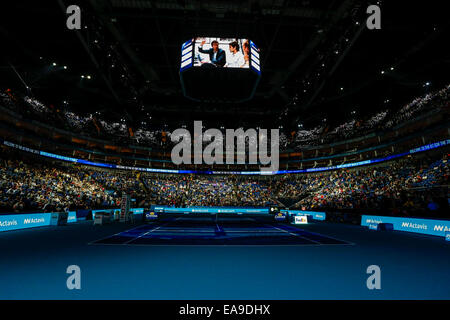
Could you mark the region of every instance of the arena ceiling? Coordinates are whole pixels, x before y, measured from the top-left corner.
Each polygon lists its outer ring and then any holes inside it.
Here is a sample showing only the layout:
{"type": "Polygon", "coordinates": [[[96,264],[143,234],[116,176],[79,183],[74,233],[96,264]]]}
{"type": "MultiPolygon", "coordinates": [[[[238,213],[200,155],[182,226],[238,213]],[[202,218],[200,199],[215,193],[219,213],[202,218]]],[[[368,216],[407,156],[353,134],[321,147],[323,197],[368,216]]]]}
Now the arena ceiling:
{"type": "Polygon", "coordinates": [[[299,125],[312,126],[319,122],[339,123],[355,115],[363,117],[378,110],[398,107],[414,97],[447,84],[449,71],[448,40],[448,16],[431,1],[426,4],[402,4],[398,1],[252,0],[215,1],[151,0],[27,1],[10,1],[0,14],[0,37],[3,44],[0,85],[26,94],[28,85],[30,93],[48,104],[64,105],[80,112],[101,112],[105,117],[124,118],[132,125],[145,119],[157,126],[164,124],[173,127],[196,120],[203,120],[207,126],[248,127],[258,126],[296,129],[299,125]],[[209,104],[190,101],[182,95],[179,74],[180,48],[182,43],[193,36],[206,34],[227,37],[248,37],[261,47],[262,77],[252,101],[235,104],[209,104]],[[73,3],[82,8],[82,31],[67,30],[65,8],[73,3]],[[382,30],[368,30],[365,23],[367,6],[373,3],[381,6],[382,30]]]}

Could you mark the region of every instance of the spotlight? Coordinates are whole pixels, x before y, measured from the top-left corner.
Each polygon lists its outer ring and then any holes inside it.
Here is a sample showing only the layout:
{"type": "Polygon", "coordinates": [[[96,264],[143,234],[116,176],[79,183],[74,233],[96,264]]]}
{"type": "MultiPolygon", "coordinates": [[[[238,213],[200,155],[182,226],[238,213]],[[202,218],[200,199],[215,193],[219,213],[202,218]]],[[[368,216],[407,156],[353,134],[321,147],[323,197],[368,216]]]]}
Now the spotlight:
{"type": "Polygon", "coordinates": [[[52,65],[55,66],[57,65],[54,61],[52,65]]]}
{"type": "Polygon", "coordinates": [[[65,69],[67,69],[67,66],[62,67],[65,69]]]}

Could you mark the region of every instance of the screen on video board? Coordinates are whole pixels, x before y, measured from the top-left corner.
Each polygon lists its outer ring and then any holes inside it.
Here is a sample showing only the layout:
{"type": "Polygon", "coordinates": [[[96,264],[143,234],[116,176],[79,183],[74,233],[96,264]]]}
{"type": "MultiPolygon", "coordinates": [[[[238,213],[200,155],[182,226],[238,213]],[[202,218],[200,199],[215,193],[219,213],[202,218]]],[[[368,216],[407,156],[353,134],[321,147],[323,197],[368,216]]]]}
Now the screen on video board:
{"type": "Polygon", "coordinates": [[[249,39],[224,38],[212,37],[198,37],[194,39],[194,67],[229,68],[250,68],[250,48],[251,48],[249,39]]]}

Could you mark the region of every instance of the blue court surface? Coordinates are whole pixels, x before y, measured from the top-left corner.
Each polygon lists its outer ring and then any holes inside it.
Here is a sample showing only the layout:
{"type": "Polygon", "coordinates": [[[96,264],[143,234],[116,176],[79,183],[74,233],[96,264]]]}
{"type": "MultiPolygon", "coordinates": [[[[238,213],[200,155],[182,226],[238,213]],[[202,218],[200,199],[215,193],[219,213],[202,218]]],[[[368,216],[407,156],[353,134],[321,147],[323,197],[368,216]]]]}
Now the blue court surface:
{"type": "Polygon", "coordinates": [[[178,217],[151,223],[147,225],[141,226],[92,242],[92,244],[141,245],[260,245],[328,245],[350,244],[348,242],[297,228],[288,225],[272,223],[252,218],[235,219],[231,218],[215,221],[214,218],[198,218],[192,219],[188,217],[178,217]]]}
{"type": "Polygon", "coordinates": [[[217,222],[212,219],[190,221],[182,217],[146,223],[127,224],[115,223],[103,226],[94,226],[92,221],[85,221],[63,226],[53,226],[0,233],[0,299],[181,299],[222,300],[253,299],[258,300],[339,299],[450,299],[450,245],[443,238],[395,231],[374,231],[360,226],[320,222],[297,226],[274,222],[242,221],[238,224],[224,220],[217,222]],[[68,276],[66,272],[68,265],[78,265],[81,270],[81,290],[68,290],[66,286],[68,276]],[[368,276],[367,267],[375,264],[381,268],[381,290],[369,290],[366,284],[368,276]]]}

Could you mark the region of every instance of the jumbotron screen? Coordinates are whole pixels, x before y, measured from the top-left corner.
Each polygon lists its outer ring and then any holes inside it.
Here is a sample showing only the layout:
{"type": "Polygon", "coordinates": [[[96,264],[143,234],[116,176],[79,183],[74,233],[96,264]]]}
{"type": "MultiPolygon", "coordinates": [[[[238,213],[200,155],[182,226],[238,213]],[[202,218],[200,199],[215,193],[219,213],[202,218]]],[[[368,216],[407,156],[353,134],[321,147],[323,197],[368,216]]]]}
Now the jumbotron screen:
{"type": "Polygon", "coordinates": [[[199,68],[203,66],[225,68],[250,68],[250,59],[251,55],[250,50],[250,43],[249,39],[224,38],[214,37],[198,37],[194,39],[194,66],[199,68]]]}

